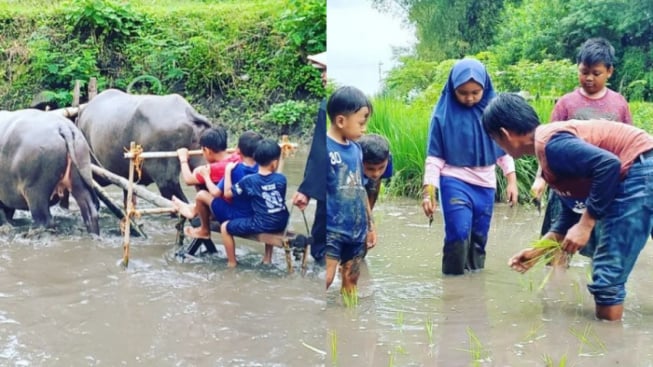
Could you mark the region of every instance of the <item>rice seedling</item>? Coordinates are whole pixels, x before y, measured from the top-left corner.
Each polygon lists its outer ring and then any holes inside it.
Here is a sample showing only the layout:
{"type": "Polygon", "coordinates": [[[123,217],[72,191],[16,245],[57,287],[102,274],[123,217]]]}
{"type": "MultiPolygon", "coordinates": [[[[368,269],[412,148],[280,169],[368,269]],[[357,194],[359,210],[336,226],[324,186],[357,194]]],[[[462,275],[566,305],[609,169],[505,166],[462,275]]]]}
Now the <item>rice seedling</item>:
{"type": "Polygon", "coordinates": [[[389,367],[394,367],[395,365],[395,356],[394,352],[390,352],[389,355],[389,367]]]}
{"type": "MultiPolygon", "coordinates": [[[[533,250],[532,255],[524,264],[525,266],[530,268],[548,265],[552,265],[557,266],[565,264],[568,262],[568,255],[564,253],[560,244],[560,243],[554,240],[545,238],[542,238],[531,243],[531,247],[533,250]]],[[[552,273],[552,268],[546,275],[539,286],[538,290],[541,290],[547,283],[552,273]]]]}
{"type": "Polygon", "coordinates": [[[334,329],[328,333],[330,337],[331,361],[333,366],[337,366],[338,364],[337,335],[334,329]]]}
{"type": "Polygon", "coordinates": [[[566,367],[567,365],[567,358],[566,354],[563,354],[563,355],[560,359],[559,363],[556,365],[552,358],[548,355],[545,354],[543,357],[544,361],[546,367],[566,367]]]}
{"type": "Polygon", "coordinates": [[[428,339],[428,345],[431,346],[434,344],[433,341],[433,322],[430,316],[428,316],[425,322],[425,329],[428,339]]]}
{"type": "Polygon", "coordinates": [[[470,355],[472,362],[474,366],[480,365],[480,362],[489,357],[489,353],[487,349],[481,342],[474,332],[470,327],[467,327],[466,331],[468,335],[469,339],[469,345],[470,349],[466,350],[470,355]]]}
{"type": "Polygon", "coordinates": [[[599,337],[593,329],[591,324],[587,323],[585,327],[582,331],[577,330],[570,326],[569,332],[577,338],[580,342],[578,354],[582,356],[584,347],[590,348],[589,354],[593,354],[600,353],[606,351],[606,347],[599,337]]]}
{"type": "Polygon", "coordinates": [[[346,308],[353,308],[357,306],[358,306],[358,297],[357,288],[355,288],[351,291],[343,290],[342,293],[343,302],[346,308]]]}
{"type": "Polygon", "coordinates": [[[404,319],[404,315],[403,311],[398,311],[396,317],[395,321],[397,328],[401,331],[403,331],[404,319]]]}
{"type": "Polygon", "coordinates": [[[531,326],[531,327],[525,335],[524,338],[525,341],[530,341],[536,339],[536,336],[541,329],[542,329],[543,325],[542,323],[538,323],[540,324],[535,324],[531,326]]]}

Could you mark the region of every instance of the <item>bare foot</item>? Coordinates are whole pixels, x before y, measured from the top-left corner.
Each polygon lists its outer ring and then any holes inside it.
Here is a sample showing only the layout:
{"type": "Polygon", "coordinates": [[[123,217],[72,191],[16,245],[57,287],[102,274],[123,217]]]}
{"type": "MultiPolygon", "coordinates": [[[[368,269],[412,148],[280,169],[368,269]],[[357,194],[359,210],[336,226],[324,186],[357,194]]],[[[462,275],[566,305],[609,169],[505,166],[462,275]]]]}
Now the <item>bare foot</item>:
{"type": "Polygon", "coordinates": [[[186,203],[174,196],[172,196],[171,200],[176,211],[177,212],[188,219],[193,219],[195,216],[194,209],[194,205],[188,204],[186,203]]]}
{"type": "Polygon", "coordinates": [[[201,228],[185,227],[184,229],[184,233],[187,237],[203,239],[210,239],[210,232],[205,230],[201,228]]]}
{"type": "Polygon", "coordinates": [[[237,262],[232,262],[234,263],[228,262],[227,264],[228,268],[235,268],[237,266],[237,262]]]}

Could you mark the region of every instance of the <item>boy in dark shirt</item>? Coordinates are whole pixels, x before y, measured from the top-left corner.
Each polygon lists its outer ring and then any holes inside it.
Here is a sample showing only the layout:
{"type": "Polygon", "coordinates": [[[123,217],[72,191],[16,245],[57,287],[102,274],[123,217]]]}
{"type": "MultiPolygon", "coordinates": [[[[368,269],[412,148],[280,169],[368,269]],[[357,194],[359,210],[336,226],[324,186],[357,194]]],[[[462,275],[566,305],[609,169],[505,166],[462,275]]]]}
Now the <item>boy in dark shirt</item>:
{"type": "MultiPolygon", "coordinates": [[[[258,165],[258,172],[244,177],[238,182],[232,185],[231,172],[235,166],[234,162],[228,165],[225,172],[224,193],[224,198],[238,200],[242,199],[249,200],[253,214],[248,217],[241,217],[225,221],[221,225],[221,234],[228,260],[228,267],[237,267],[234,236],[246,236],[264,233],[275,233],[283,231],[287,225],[289,213],[285,203],[285,199],[287,182],[285,176],[277,172],[281,150],[277,142],[271,139],[263,139],[259,143],[254,153],[254,159],[258,165]]],[[[263,263],[271,263],[272,246],[267,244],[263,263]]]]}

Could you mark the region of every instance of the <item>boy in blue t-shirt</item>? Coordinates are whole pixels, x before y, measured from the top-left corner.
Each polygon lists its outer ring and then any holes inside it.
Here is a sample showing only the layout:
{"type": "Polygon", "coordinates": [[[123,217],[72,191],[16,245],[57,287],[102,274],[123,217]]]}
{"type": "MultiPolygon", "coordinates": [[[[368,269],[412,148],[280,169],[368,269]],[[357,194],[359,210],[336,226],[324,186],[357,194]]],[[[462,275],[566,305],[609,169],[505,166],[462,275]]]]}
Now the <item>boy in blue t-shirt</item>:
{"type": "MultiPolygon", "coordinates": [[[[258,165],[258,172],[244,177],[232,186],[231,173],[236,164],[229,164],[226,169],[223,195],[225,199],[244,200],[249,201],[252,212],[252,216],[235,218],[223,222],[221,226],[221,233],[228,260],[228,267],[237,267],[235,252],[235,242],[233,236],[246,236],[264,233],[274,233],[283,231],[287,225],[289,213],[285,203],[285,199],[287,182],[285,176],[277,172],[281,150],[277,142],[271,139],[263,139],[259,143],[254,153],[254,159],[258,165]]],[[[272,246],[267,244],[263,263],[271,263],[272,246]]]]}
{"type": "MultiPolygon", "coordinates": [[[[211,178],[209,169],[200,169],[199,174],[203,177],[207,190],[200,190],[196,195],[195,204],[188,204],[175,197],[171,198],[178,213],[189,219],[199,216],[200,220],[200,227],[196,228],[188,227],[184,230],[185,235],[194,238],[210,238],[210,218],[211,214],[219,223],[237,217],[247,217],[252,215],[251,207],[249,202],[241,199],[233,200],[223,198],[224,186],[224,177],[216,185],[211,178]]],[[[255,173],[259,170],[253,157],[257,144],[263,139],[259,133],[252,131],[247,131],[240,135],[236,151],[242,158],[242,162],[237,163],[230,174],[231,182],[238,182],[247,175],[255,173]]]]}
{"type": "Polygon", "coordinates": [[[326,250],[326,288],[329,288],[335,277],[338,265],[342,265],[342,282],[341,293],[348,295],[355,295],[360,271],[360,263],[367,248],[373,247],[376,241],[372,217],[363,182],[363,169],[361,148],[354,141],[362,136],[373,107],[367,97],[357,88],[345,86],[337,89],[330,97],[327,104],[327,112],[331,122],[327,137],[327,149],[329,160],[327,175],[327,227],[326,250]]]}

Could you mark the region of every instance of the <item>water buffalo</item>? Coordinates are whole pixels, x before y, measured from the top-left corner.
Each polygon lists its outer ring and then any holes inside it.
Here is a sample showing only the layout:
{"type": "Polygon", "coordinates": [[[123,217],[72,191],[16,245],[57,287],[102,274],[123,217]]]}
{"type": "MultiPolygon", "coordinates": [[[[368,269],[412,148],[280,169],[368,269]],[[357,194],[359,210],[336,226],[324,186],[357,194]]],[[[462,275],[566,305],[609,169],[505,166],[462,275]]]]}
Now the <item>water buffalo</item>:
{"type": "Polygon", "coordinates": [[[64,191],[70,191],[78,204],[84,223],[90,233],[99,234],[98,215],[97,209],[99,205],[98,198],[92,188],[92,175],[90,163],[90,149],[81,131],[69,120],[58,114],[32,109],[12,111],[0,111],[0,188],[0,224],[12,219],[15,210],[30,210],[34,225],[49,227],[53,225],[49,206],[56,204],[64,191]]]}
{"type": "MultiPolygon", "coordinates": [[[[142,146],[144,151],[174,151],[180,148],[199,149],[199,137],[203,131],[211,126],[209,120],[198,112],[180,95],[174,94],[161,96],[151,95],[131,95],[115,89],[109,89],[97,95],[81,110],[77,122],[78,126],[83,132],[94,154],[93,159],[106,169],[123,177],[128,178],[129,162],[123,155],[133,141],[142,146]]],[[[163,197],[171,199],[173,195],[187,201],[179,181],[180,171],[179,160],[170,158],[144,159],[139,183],[145,185],[155,183],[163,197]]],[[[197,156],[190,159],[189,163],[192,168],[204,163],[203,157],[197,156]]],[[[98,184],[105,185],[110,183],[97,177],[98,184]]]]}

